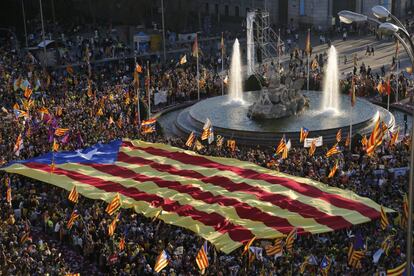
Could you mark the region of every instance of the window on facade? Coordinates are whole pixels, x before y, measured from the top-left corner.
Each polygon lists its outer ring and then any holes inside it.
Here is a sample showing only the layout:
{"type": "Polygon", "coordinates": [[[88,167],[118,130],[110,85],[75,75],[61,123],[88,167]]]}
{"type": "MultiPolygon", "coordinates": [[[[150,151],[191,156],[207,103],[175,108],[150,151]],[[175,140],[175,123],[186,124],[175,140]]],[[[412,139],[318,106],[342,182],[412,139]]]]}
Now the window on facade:
{"type": "Polygon", "coordinates": [[[306,15],[305,14],[305,0],[300,0],[299,5],[299,14],[302,16],[306,15]]]}
{"type": "Polygon", "coordinates": [[[229,16],[229,6],[227,5],[225,5],[225,16],[229,16]]]}
{"type": "Polygon", "coordinates": [[[219,5],[217,4],[215,4],[215,14],[218,15],[219,13],[219,5]]]}
{"type": "Polygon", "coordinates": [[[209,3],[205,3],[205,11],[208,15],[209,13],[209,3]]]}
{"type": "Polygon", "coordinates": [[[240,16],[239,12],[239,8],[237,5],[235,8],[235,16],[238,17],[240,16]]]}

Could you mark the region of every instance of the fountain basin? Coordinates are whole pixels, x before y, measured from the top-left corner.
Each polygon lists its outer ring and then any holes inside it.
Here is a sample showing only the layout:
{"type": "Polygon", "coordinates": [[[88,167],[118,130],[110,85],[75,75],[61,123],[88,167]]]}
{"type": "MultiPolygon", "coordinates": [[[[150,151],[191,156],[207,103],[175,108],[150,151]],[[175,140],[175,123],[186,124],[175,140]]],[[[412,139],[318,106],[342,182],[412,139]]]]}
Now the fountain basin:
{"type": "MultiPolygon", "coordinates": [[[[309,137],[323,136],[325,144],[334,142],[336,133],[341,128],[344,138],[349,130],[351,107],[349,96],[339,94],[339,112],[329,110],[321,112],[322,98],[323,94],[319,91],[301,91],[309,100],[310,107],[299,114],[285,118],[266,120],[251,120],[247,115],[250,104],[259,97],[259,91],[243,93],[245,103],[241,104],[234,102],[229,103],[228,96],[220,96],[204,100],[182,110],[175,120],[174,133],[185,138],[193,131],[200,136],[206,118],[210,119],[214,128],[215,134],[219,134],[227,138],[233,137],[240,144],[246,144],[275,145],[284,134],[295,144],[299,144],[299,133],[301,127],[306,127],[310,132],[309,137]]],[[[353,133],[368,134],[372,131],[372,127],[378,115],[386,122],[389,127],[393,127],[395,122],[392,114],[385,109],[359,98],[352,110],[353,133]]]]}

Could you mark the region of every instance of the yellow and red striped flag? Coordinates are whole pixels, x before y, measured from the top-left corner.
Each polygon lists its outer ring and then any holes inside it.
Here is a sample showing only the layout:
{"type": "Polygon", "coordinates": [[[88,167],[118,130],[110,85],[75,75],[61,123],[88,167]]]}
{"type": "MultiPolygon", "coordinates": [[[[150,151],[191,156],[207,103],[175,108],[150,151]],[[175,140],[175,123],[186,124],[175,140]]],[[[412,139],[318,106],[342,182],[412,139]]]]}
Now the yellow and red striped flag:
{"type": "Polygon", "coordinates": [[[393,245],[393,238],[394,236],[392,235],[388,235],[390,236],[387,236],[385,240],[381,243],[381,248],[385,253],[387,257],[389,255],[389,251],[393,245]]]}
{"type": "Polygon", "coordinates": [[[78,203],[79,195],[77,191],[76,186],[74,185],[70,193],[69,192],[68,200],[74,203],[78,203]]]}
{"type": "Polygon", "coordinates": [[[334,177],[335,174],[338,168],[338,161],[336,161],[330,172],[328,176],[328,178],[330,178],[334,177]]]}
{"type": "Polygon", "coordinates": [[[293,246],[295,239],[296,241],[297,235],[297,229],[295,226],[289,233],[286,238],[286,242],[285,243],[286,249],[289,253],[293,253],[293,246]]]}
{"type": "Polygon", "coordinates": [[[396,144],[397,141],[399,136],[399,128],[397,128],[397,130],[393,133],[390,132],[391,136],[391,138],[388,146],[391,147],[396,144]]]}
{"type": "Polygon", "coordinates": [[[195,132],[191,132],[185,144],[186,146],[191,148],[193,145],[195,141],[196,137],[194,133],[195,132]]]}
{"type": "Polygon", "coordinates": [[[381,229],[384,230],[389,226],[389,223],[388,218],[385,211],[384,210],[384,209],[381,205],[381,210],[380,215],[381,213],[380,219],[381,229]]]}
{"type": "Polygon", "coordinates": [[[54,133],[56,136],[62,136],[66,134],[69,130],[70,129],[64,128],[57,128],[54,133]]]}
{"type": "MultiPolygon", "coordinates": [[[[389,276],[403,276],[405,274],[407,262],[405,262],[400,265],[392,269],[389,269],[386,271],[386,275],[389,276]]],[[[412,272],[414,268],[412,265],[412,272]]]]}
{"type": "Polygon", "coordinates": [[[41,113],[45,114],[49,114],[49,112],[47,108],[45,107],[41,107],[38,111],[41,113]]]}
{"type": "Polygon", "coordinates": [[[316,140],[312,140],[309,150],[309,156],[311,156],[311,158],[314,154],[316,150],[316,140]]]}
{"type": "Polygon", "coordinates": [[[163,250],[158,257],[157,256],[156,262],[154,266],[154,271],[158,273],[169,264],[170,257],[168,253],[164,250],[163,250]]]}
{"type": "Polygon", "coordinates": [[[198,252],[196,258],[196,262],[201,272],[204,273],[205,269],[209,266],[208,255],[208,250],[207,241],[205,241],[203,245],[199,251],[198,252]]]}
{"type": "Polygon", "coordinates": [[[208,117],[203,127],[203,131],[201,136],[201,140],[205,140],[208,139],[208,138],[210,134],[210,131],[212,124],[208,117]]]}
{"type": "Polygon", "coordinates": [[[342,129],[339,129],[337,132],[336,137],[336,141],[339,143],[341,141],[342,137],[342,129]]]}
{"type": "Polygon", "coordinates": [[[332,148],[327,151],[326,156],[327,157],[329,157],[336,154],[340,153],[341,151],[339,150],[338,143],[336,143],[336,144],[332,146],[332,148]]]}
{"type": "Polygon", "coordinates": [[[157,211],[161,210],[167,213],[165,223],[191,230],[204,239],[214,244],[217,249],[227,254],[244,245],[254,237],[264,239],[285,237],[292,229],[297,228],[298,235],[307,235],[331,232],[376,220],[380,217],[380,206],[370,199],[359,196],[351,191],[328,186],[315,180],[281,173],[247,162],[234,159],[200,155],[194,152],[159,143],[151,143],[139,140],[120,139],[104,144],[96,144],[82,150],[59,152],[59,161],[52,175],[50,172],[50,157],[50,153],[26,160],[20,160],[1,167],[0,171],[23,175],[70,191],[74,186],[83,185],[78,191],[83,197],[110,202],[117,192],[126,204],[121,205],[151,219],[157,211]],[[220,189],[220,195],[215,194],[220,189]],[[281,208],[287,212],[280,212],[281,208]]]}
{"type": "Polygon", "coordinates": [[[17,156],[21,155],[20,154],[20,152],[23,148],[23,139],[21,134],[18,135],[20,136],[18,136],[13,149],[13,153],[17,156]]]}
{"type": "Polygon", "coordinates": [[[28,87],[30,86],[27,86],[24,93],[24,97],[28,99],[29,99],[32,94],[33,91],[31,91],[33,90],[28,87]]]}
{"type": "Polygon", "coordinates": [[[302,127],[300,131],[300,143],[304,142],[304,141],[307,137],[309,133],[309,130],[306,128],[302,127]]]}
{"type": "Polygon", "coordinates": [[[52,151],[57,152],[59,149],[59,145],[56,139],[53,140],[52,151]]]}
{"type": "Polygon", "coordinates": [[[245,244],[244,249],[242,253],[242,256],[248,252],[250,247],[253,243],[255,241],[256,237],[255,236],[253,237],[245,244]]]}
{"type": "Polygon", "coordinates": [[[113,220],[108,227],[108,234],[109,236],[113,236],[115,232],[116,228],[116,225],[119,219],[120,215],[120,213],[118,213],[116,217],[113,220]]]}
{"type": "Polygon", "coordinates": [[[67,273],[69,274],[65,274],[65,276],[79,276],[82,274],[78,273],[67,273]]]}
{"type": "Polygon", "coordinates": [[[69,231],[72,227],[77,218],[80,216],[77,211],[78,210],[74,210],[71,214],[71,215],[67,223],[67,229],[69,229],[69,231]]]}
{"type": "Polygon", "coordinates": [[[349,147],[350,143],[350,133],[348,133],[346,138],[344,146],[347,147],[349,147]]]}
{"type": "Polygon", "coordinates": [[[266,254],[269,256],[281,256],[283,253],[283,247],[282,240],[283,239],[280,238],[276,239],[274,244],[275,245],[271,246],[270,245],[265,248],[266,254]]]}
{"type": "Polygon", "coordinates": [[[365,147],[367,147],[368,143],[368,139],[367,139],[366,135],[364,135],[361,141],[361,144],[365,147]]]}
{"type": "Polygon", "coordinates": [[[404,194],[403,199],[402,208],[401,225],[403,227],[407,226],[408,220],[409,208],[408,203],[408,199],[407,194],[404,194]]]}
{"type": "Polygon", "coordinates": [[[231,151],[234,152],[236,148],[236,140],[232,139],[228,139],[230,140],[227,140],[227,147],[230,148],[231,151]]]}
{"type": "Polygon", "coordinates": [[[351,244],[348,253],[348,265],[353,268],[360,269],[362,268],[361,260],[365,255],[364,251],[362,250],[354,250],[354,248],[353,244],[351,244]]]}
{"type": "Polygon", "coordinates": [[[109,215],[113,215],[121,206],[121,199],[119,193],[117,193],[115,197],[113,199],[107,206],[105,210],[109,215]]]}
{"type": "Polygon", "coordinates": [[[283,136],[280,141],[278,147],[276,149],[276,153],[275,153],[276,155],[282,153],[283,153],[284,149],[285,149],[286,145],[285,137],[283,136]]]}
{"type": "Polygon", "coordinates": [[[118,245],[119,250],[122,251],[125,249],[125,237],[121,237],[118,245]]]}

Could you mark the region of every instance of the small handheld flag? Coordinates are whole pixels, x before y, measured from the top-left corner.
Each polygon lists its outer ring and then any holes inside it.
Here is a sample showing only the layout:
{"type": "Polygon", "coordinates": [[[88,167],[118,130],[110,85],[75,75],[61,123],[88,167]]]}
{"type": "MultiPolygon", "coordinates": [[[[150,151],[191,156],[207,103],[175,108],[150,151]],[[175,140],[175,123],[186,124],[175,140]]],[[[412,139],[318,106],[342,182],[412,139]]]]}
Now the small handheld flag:
{"type": "Polygon", "coordinates": [[[158,273],[164,268],[168,265],[170,257],[166,251],[164,249],[157,258],[156,262],[154,266],[154,271],[158,273]]]}
{"type": "Polygon", "coordinates": [[[119,194],[117,194],[109,204],[108,204],[106,209],[105,210],[109,215],[113,215],[121,206],[121,199],[119,194]]]}

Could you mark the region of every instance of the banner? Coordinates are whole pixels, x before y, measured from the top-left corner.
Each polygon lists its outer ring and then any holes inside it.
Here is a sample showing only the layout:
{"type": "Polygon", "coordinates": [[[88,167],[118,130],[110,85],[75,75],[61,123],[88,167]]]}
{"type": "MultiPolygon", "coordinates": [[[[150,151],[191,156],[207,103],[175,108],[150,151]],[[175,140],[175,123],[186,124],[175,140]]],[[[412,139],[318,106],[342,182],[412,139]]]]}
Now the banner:
{"type": "MultiPolygon", "coordinates": [[[[381,206],[368,198],[306,178],[293,176],[267,169],[251,163],[235,159],[200,155],[196,153],[164,144],[125,139],[113,141],[107,144],[97,144],[85,149],[70,151],[51,152],[28,160],[17,160],[0,169],[9,173],[15,173],[54,185],[70,191],[76,186],[78,193],[83,197],[111,202],[117,194],[121,199],[121,207],[131,209],[144,216],[151,218],[155,216],[166,223],[187,229],[213,244],[218,249],[227,254],[242,246],[254,237],[258,239],[272,239],[285,237],[295,228],[299,235],[319,234],[344,229],[379,218],[381,206]]],[[[393,212],[387,208],[385,212],[393,212]]]]}
{"type": "Polygon", "coordinates": [[[155,93],[154,94],[154,104],[157,105],[161,103],[166,103],[167,101],[167,94],[168,94],[166,90],[162,90],[155,93]]]}
{"type": "Polygon", "coordinates": [[[157,105],[161,103],[166,103],[167,101],[167,97],[168,93],[167,90],[161,90],[156,93],[154,93],[154,104],[157,105]]]}
{"type": "Polygon", "coordinates": [[[323,137],[321,136],[314,138],[306,138],[304,141],[304,146],[305,148],[309,148],[310,147],[313,140],[315,140],[316,144],[316,147],[319,147],[323,145],[323,137]]]}

